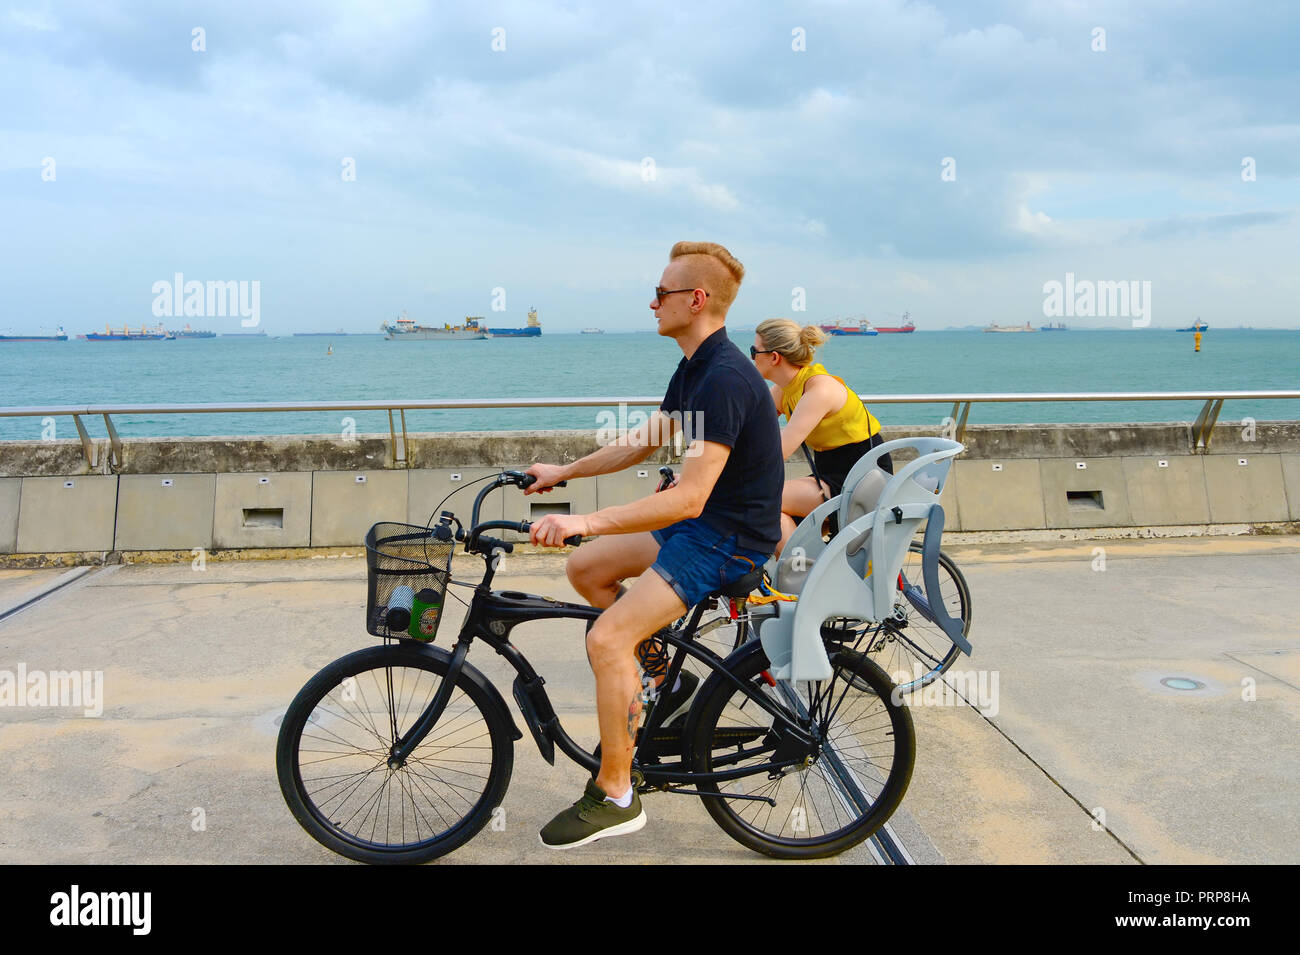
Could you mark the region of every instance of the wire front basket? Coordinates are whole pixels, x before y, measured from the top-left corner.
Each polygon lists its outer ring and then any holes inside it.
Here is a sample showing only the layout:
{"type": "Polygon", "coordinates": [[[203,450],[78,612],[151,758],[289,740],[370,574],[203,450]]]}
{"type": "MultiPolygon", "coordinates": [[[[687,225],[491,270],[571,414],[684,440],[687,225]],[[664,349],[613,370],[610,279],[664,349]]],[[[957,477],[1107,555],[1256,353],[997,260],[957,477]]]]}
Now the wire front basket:
{"type": "Polygon", "coordinates": [[[379,637],[413,639],[428,643],[434,640],[441,617],[455,541],[438,539],[439,527],[430,528],[400,523],[382,522],[373,525],[366,536],[368,583],[366,626],[369,633],[379,637]]]}

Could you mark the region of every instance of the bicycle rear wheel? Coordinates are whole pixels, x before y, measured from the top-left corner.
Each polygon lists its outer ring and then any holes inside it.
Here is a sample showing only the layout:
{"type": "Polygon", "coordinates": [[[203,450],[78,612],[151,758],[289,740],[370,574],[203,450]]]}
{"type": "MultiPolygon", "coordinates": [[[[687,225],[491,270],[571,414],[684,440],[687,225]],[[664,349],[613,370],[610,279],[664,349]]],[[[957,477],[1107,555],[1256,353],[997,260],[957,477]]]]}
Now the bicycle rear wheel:
{"type": "MultiPolygon", "coordinates": [[[[929,603],[922,579],[921,542],[913,541],[905,557],[902,569],[903,586],[895,606],[896,616],[902,624],[893,632],[878,639],[870,651],[871,659],[879,665],[904,694],[925,686],[937,679],[953,665],[961,652],[928,613],[929,603]]],[[[949,616],[962,621],[964,635],[969,639],[972,603],[969,588],[964,577],[950,557],[940,551],[938,558],[938,581],[941,601],[949,616]]]]}
{"type": "Polygon", "coordinates": [[[707,811],[732,838],[749,848],[776,858],[805,859],[832,856],[862,842],[883,826],[901,802],[910,781],[915,755],[915,735],[909,711],[892,695],[893,686],[881,669],[863,654],[829,647],[833,679],[812,685],[770,681],[767,659],[757,641],[745,645],[728,659],[727,669],[751,690],[748,694],[720,676],[702,690],[688,729],[693,771],[706,773],[801,758],[800,764],[718,783],[698,782],[701,792],[722,794],[701,796],[707,811]],[[819,741],[806,751],[751,696],[760,693],[819,741]]]}
{"type": "Polygon", "coordinates": [[[453,851],[480,831],[503,798],[513,770],[513,731],[511,719],[463,669],[440,720],[400,767],[389,768],[388,760],[396,740],[409,731],[439,690],[448,668],[447,657],[426,647],[397,644],[363,649],[329,664],[308,682],[291,703],[282,721],[277,748],[277,771],[282,793],[295,818],[319,843],[351,859],[373,863],[421,863],[453,851]]]}

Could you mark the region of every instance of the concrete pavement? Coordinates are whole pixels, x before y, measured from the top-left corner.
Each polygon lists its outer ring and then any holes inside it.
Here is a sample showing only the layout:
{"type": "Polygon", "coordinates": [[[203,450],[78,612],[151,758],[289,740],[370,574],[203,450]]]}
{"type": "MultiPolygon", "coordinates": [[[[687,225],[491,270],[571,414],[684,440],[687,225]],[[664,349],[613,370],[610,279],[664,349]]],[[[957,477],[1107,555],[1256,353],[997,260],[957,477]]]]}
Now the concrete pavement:
{"type": "MultiPolygon", "coordinates": [[[[894,824],[920,862],[1293,862],[1300,861],[1298,715],[1300,711],[1300,589],[1300,541],[1283,537],[1120,542],[1027,545],[952,548],[974,594],[973,656],[956,669],[997,674],[997,707],[981,713],[954,695],[913,708],[919,744],[914,779],[894,824]]],[[[278,718],[301,685],[325,663],[374,641],[364,632],[365,572],[361,559],[315,560],[132,566],[98,568],[0,622],[0,671],[103,671],[103,717],[68,707],[0,706],[0,862],[139,863],[343,862],[309,838],[287,812],[275,781],[274,748],[278,718]]],[[[656,794],[645,798],[650,824],[640,834],[561,854],[538,847],[535,831],[578,794],[584,775],[562,756],[549,767],[526,734],[517,745],[502,831],[486,830],[443,862],[550,863],[767,862],[727,838],[694,798],[656,794]]],[[[516,642],[543,675],[566,725],[595,740],[592,682],[578,635],[559,623],[518,630],[516,642]]],[[[504,586],[572,599],[559,557],[514,557],[497,580],[504,586]]],[[[0,571],[0,614],[60,578],[63,570],[0,571]]],[[[511,673],[485,646],[469,656],[509,696],[511,673]]],[[[864,846],[832,862],[870,862],[864,846]]],[[[439,642],[446,645],[460,608],[443,625],[439,642]]],[[[469,574],[475,561],[458,554],[456,569],[469,574]]]]}

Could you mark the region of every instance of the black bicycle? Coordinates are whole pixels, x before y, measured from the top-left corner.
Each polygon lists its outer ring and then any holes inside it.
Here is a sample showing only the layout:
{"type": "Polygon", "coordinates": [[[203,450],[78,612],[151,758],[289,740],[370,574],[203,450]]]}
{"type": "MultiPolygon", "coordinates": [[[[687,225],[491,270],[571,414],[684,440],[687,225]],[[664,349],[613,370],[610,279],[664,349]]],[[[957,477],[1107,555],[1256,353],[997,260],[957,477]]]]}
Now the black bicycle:
{"type": "MultiPolygon", "coordinates": [[[[528,730],[544,758],[553,765],[556,748],[594,775],[600,757],[579,745],[562,726],[539,675],[516,646],[523,623],[572,619],[577,654],[586,625],[600,614],[599,609],[516,591],[491,589],[498,554],[513,551],[511,542],[486,536],[492,529],[528,533],[530,522],[478,521],[482,501],[495,488],[531,486],[533,476],[505,470],[478,493],[468,529],[447,510],[432,527],[379,523],[367,534],[368,574],[367,629],[386,643],[349,654],[323,668],[297,693],[282,722],[276,751],[281,792],[296,819],[318,842],[347,857],[369,863],[420,863],[451,853],[482,829],[503,800],[512,774],[514,742],[523,737],[497,688],[465,658],[477,640],[503,656],[517,673],[512,692],[528,730]],[[474,588],[465,619],[450,650],[433,644],[448,583],[474,588]],[[457,543],[485,560],[484,578],[474,585],[450,579],[451,557],[457,543]]],[[[821,682],[793,684],[773,679],[758,639],[733,648],[699,632],[701,617],[722,598],[741,607],[761,578],[754,572],[690,609],[681,627],[656,638],[669,665],[663,685],[672,686],[686,661],[706,674],[683,720],[657,711],[652,688],[634,750],[633,781],[640,792],[664,791],[697,796],[725,832],[754,851],[780,858],[818,858],[840,853],[874,835],[900,804],[910,780],[916,747],[912,720],[885,673],[867,655],[867,634],[826,641],[833,676],[821,682]]]]}

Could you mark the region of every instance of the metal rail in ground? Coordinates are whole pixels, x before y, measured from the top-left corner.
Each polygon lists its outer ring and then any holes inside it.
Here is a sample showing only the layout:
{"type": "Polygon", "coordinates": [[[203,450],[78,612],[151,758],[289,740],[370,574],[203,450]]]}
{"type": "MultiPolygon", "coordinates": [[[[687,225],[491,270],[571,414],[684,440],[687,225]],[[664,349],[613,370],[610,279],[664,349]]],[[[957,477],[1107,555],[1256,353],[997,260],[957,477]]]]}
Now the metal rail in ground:
{"type": "Polygon", "coordinates": [[[888,822],[869,840],[869,848],[879,864],[884,865],[909,865],[916,864],[888,822]]]}

